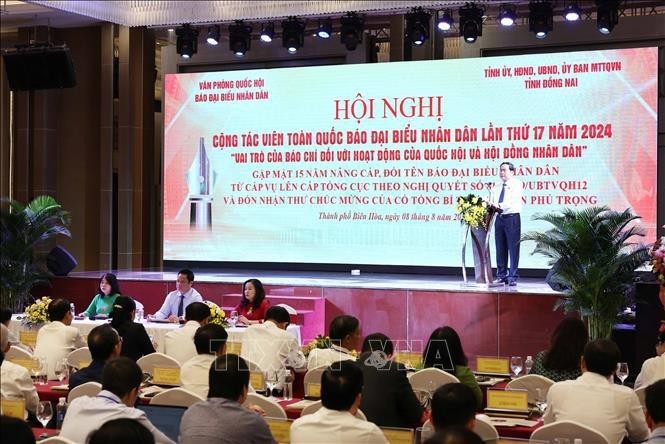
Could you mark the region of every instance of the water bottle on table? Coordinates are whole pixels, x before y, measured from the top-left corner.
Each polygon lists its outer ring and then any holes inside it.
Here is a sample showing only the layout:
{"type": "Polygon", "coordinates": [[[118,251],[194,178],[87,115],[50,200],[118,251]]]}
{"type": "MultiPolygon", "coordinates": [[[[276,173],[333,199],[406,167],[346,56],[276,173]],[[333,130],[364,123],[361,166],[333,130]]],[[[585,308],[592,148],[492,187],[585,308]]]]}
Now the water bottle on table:
{"type": "Polygon", "coordinates": [[[533,366],[533,361],[532,356],[528,355],[524,363],[525,374],[529,374],[533,366]]]}
{"type": "Polygon", "coordinates": [[[66,413],[68,405],[67,406],[66,398],[64,397],[60,397],[59,402],[56,407],[56,427],[57,429],[61,429],[66,413]]]}

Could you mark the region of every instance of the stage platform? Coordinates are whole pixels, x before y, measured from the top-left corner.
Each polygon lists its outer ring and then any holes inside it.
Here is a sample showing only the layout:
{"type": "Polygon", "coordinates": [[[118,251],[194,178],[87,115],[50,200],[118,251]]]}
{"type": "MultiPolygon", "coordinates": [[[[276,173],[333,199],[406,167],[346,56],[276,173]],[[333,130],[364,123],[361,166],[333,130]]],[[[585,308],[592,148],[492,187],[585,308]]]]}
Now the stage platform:
{"type": "MultiPolygon", "coordinates": [[[[361,336],[381,331],[393,339],[397,349],[421,351],[431,332],[441,325],[451,325],[460,334],[468,357],[489,356],[533,355],[547,347],[551,332],[563,316],[560,311],[554,312],[553,306],[558,296],[542,279],[522,278],[516,287],[505,286],[489,288],[463,284],[461,276],[367,273],[356,276],[349,273],[226,269],[222,270],[195,270],[195,288],[206,298],[225,308],[235,307],[241,296],[241,285],[248,277],[262,280],[271,304],[284,303],[296,308],[304,342],[320,334],[325,334],[330,321],[339,314],[351,314],[361,320],[361,336]]],[[[166,294],[175,289],[176,271],[123,271],[116,271],[122,293],[134,297],[145,305],[146,313],[152,313],[160,307],[166,294]]],[[[68,277],[52,278],[52,288],[40,288],[37,294],[68,298],[76,304],[77,311],[83,311],[96,292],[101,271],[73,272],[68,277]]]]}

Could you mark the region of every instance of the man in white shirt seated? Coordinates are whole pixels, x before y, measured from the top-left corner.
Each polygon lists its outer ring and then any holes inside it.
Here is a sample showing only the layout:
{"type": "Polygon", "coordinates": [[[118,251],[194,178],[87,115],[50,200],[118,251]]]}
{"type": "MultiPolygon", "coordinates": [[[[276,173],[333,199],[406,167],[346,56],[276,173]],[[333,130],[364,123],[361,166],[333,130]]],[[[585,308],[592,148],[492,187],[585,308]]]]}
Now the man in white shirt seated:
{"type": "Polygon", "coordinates": [[[590,342],[585,346],[581,363],[582,375],[576,379],[556,383],[550,387],[547,396],[547,409],[543,418],[546,424],[562,420],[570,420],[579,422],[598,431],[606,437],[610,444],[620,444],[626,434],[632,442],[639,442],[648,438],[649,432],[642,409],[636,394],[628,387],[615,384],[611,381],[620,357],[620,351],[614,342],[606,339],[599,339],[590,342]]]}
{"type": "Polygon", "coordinates": [[[136,402],[143,376],[141,369],[134,361],[124,356],[110,360],[104,367],[102,379],[102,391],[95,397],[85,396],[74,399],[69,406],[61,429],[60,436],[78,443],[84,443],[90,433],[94,431],[107,421],[120,418],[128,418],[136,420],[148,429],[154,436],[156,443],[174,443],[149,421],[144,412],[133,407],[136,402]]]}
{"type": "Polygon", "coordinates": [[[51,322],[41,327],[38,332],[37,336],[35,349],[33,355],[36,357],[44,358],[46,362],[48,379],[51,380],[58,379],[55,375],[55,366],[59,360],[66,358],[71,351],[86,346],[86,343],[77,328],[71,326],[73,316],[70,310],[70,304],[68,300],[64,299],[55,299],[48,305],[47,310],[48,315],[51,322]]]}
{"type": "Polygon", "coordinates": [[[34,414],[36,410],[39,400],[37,392],[27,369],[22,366],[13,363],[5,359],[5,353],[9,350],[11,346],[9,342],[9,331],[4,324],[0,324],[0,391],[3,399],[24,399],[26,410],[34,414]]]}
{"type": "Polygon", "coordinates": [[[208,324],[197,329],[193,339],[198,354],[187,361],[183,364],[180,370],[180,379],[182,388],[186,389],[199,395],[204,399],[208,397],[209,386],[208,382],[210,367],[217,357],[223,355],[225,352],[228,335],[226,331],[222,326],[215,324],[208,324]]]}
{"type": "Polygon", "coordinates": [[[171,292],[167,295],[161,308],[152,316],[154,319],[161,320],[167,319],[171,322],[178,323],[184,314],[188,305],[194,302],[202,302],[203,300],[199,292],[193,288],[194,274],[190,269],[183,269],[178,272],[176,282],[176,290],[171,292]]]}
{"type": "Polygon", "coordinates": [[[286,331],[290,321],[290,315],[284,307],[278,306],[272,306],[267,310],[264,323],[250,325],[243,334],[241,355],[244,359],[254,362],[264,371],[276,373],[280,380],[288,372],[287,367],[302,368],[306,367],[306,360],[295,337],[286,331]]]}
{"type": "Polygon", "coordinates": [[[345,360],[355,360],[355,357],[351,354],[351,350],[355,350],[357,346],[360,336],[359,327],[359,320],[353,316],[345,315],[340,315],[333,319],[329,327],[329,337],[332,344],[330,349],[315,349],[311,351],[308,357],[307,366],[307,370],[323,366],[328,366],[334,362],[345,360]]]}
{"type": "Polygon", "coordinates": [[[657,356],[644,361],[640,372],[635,381],[634,388],[636,389],[644,386],[648,386],[661,379],[665,379],[665,332],[661,332],[658,337],[656,347],[656,352],[657,356]]]}
{"type": "Polygon", "coordinates": [[[305,443],[362,443],[366,444],[377,443],[384,444],[388,442],[380,429],[375,424],[355,417],[361,401],[361,394],[363,383],[363,373],[356,363],[349,360],[344,360],[325,370],[321,379],[321,395],[322,407],[315,413],[301,417],[292,424],[290,434],[292,444],[305,443]]]}
{"type": "Polygon", "coordinates": [[[164,349],[166,354],[176,359],[182,365],[197,354],[193,338],[198,328],[207,324],[211,313],[209,306],[202,302],[193,302],[185,309],[185,318],[186,322],[181,328],[170,331],[166,334],[164,342],[164,349]]]}
{"type": "Polygon", "coordinates": [[[652,432],[648,444],[661,444],[665,443],[665,379],[661,379],[646,388],[645,394],[646,416],[647,423],[652,432]]]}

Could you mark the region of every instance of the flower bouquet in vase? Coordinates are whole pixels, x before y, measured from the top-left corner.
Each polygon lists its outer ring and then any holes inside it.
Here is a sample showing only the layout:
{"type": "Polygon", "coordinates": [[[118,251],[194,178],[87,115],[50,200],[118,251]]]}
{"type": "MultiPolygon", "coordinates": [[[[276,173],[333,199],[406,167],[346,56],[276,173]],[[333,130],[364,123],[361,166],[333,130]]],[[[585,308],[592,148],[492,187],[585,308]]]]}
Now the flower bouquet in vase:
{"type": "Polygon", "coordinates": [[[49,322],[48,307],[52,300],[49,296],[45,296],[38,299],[36,299],[34,303],[27,307],[25,310],[24,316],[21,323],[31,329],[38,328],[43,324],[49,322]]]}
{"type": "Polygon", "coordinates": [[[203,302],[210,308],[211,315],[208,322],[213,324],[217,324],[226,327],[230,327],[226,317],[224,310],[220,308],[217,304],[207,300],[203,302]]]}

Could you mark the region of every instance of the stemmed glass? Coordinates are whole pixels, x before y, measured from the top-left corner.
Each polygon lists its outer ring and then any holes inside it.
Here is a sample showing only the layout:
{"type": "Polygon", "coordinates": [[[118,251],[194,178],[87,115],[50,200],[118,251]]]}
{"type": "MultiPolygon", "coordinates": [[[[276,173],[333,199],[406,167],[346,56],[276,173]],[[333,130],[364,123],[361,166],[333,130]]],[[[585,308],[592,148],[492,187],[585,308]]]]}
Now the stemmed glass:
{"type": "Polygon", "coordinates": [[[46,376],[45,371],[46,373],[46,361],[42,358],[34,357],[32,365],[30,369],[31,374],[35,380],[39,385],[44,385],[45,381],[42,379],[42,375],[46,376]]]}
{"type": "Polygon", "coordinates": [[[237,323],[238,319],[238,312],[235,310],[234,310],[230,312],[229,323],[231,326],[231,327],[235,327],[237,323]]]}
{"type": "Polygon", "coordinates": [[[616,375],[620,380],[623,386],[625,380],[628,376],[629,375],[629,371],[627,362],[620,362],[617,364],[616,375]]]}
{"type": "Polygon", "coordinates": [[[265,382],[267,387],[268,393],[266,394],[268,397],[272,397],[273,391],[276,387],[278,383],[279,379],[278,378],[277,372],[270,371],[266,371],[266,380],[265,382]]]}
{"type": "Polygon", "coordinates": [[[45,429],[47,425],[52,418],[53,414],[52,406],[50,401],[40,401],[37,407],[37,418],[40,422],[45,429]]]}
{"type": "Polygon", "coordinates": [[[515,375],[515,377],[517,377],[521,371],[523,367],[522,357],[518,356],[512,356],[510,362],[510,367],[512,371],[515,375]]]}
{"type": "Polygon", "coordinates": [[[68,362],[67,359],[62,359],[58,361],[57,361],[55,365],[54,371],[55,375],[60,382],[61,382],[69,376],[68,362]]]}

